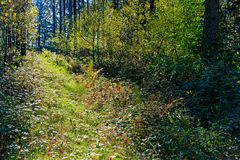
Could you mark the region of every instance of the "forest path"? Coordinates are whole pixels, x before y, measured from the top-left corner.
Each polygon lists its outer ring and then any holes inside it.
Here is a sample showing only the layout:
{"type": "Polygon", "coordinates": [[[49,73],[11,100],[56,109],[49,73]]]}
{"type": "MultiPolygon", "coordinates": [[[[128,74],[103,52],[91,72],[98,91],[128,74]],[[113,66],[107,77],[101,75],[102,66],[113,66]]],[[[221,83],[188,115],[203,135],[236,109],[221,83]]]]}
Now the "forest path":
{"type": "Polygon", "coordinates": [[[115,111],[110,106],[114,104],[114,96],[124,97],[126,93],[124,87],[119,84],[111,82],[103,77],[98,76],[98,72],[93,70],[92,66],[86,66],[84,75],[75,75],[69,72],[67,61],[63,56],[53,55],[51,53],[39,54],[32,53],[27,56],[26,61],[20,69],[25,72],[24,74],[28,80],[27,85],[33,84],[32,86],[34,91],[31,99],[25,101],[34,103],[35,110],[27,121],[30,125],[26,137],[22,137],[17,144],[19,149],[15,154],[11,154],[9,159],[21,158],[38,160],[51,159],[101,159],[135,159],[130,150],[130,141],[125,132],[117,131],[113,119],[118,118],[115,111]]]}

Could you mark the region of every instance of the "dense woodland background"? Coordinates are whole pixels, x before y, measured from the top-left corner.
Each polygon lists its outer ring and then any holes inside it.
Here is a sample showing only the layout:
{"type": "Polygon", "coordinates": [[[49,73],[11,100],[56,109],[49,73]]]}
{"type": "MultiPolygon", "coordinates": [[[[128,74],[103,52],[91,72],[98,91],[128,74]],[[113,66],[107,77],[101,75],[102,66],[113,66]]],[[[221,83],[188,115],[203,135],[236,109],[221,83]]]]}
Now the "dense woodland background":
{"type": "Polygon", "coordinates": [[[240,0],[234,0],[103,0],[0,0],[0,159],[179,159],[240,159],[240,63],[240,0]]]}

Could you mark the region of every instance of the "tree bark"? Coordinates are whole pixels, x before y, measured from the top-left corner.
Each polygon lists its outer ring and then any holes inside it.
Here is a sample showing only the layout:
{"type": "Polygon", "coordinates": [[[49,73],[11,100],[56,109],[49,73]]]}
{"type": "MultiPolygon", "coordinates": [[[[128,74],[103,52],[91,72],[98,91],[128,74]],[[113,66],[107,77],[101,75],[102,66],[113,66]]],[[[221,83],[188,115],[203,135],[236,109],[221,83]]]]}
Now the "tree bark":
{"type": "Polygon", "coordinates": [[[59,4],[60,12],[59,10],[60,17],[60,19],[59,24],[60,22],[59,27],[59,31],[61,35],[62,31],[62,0],[59,0],[59,4]]]}
{"type": "Polygon", "coordinates": [[[155,9],[155,0],[151,0],[149,1],[150,3],[150,13],[154,13],[155,9]]]}
{"type": "Polygon", "coordinates": [[[55,36],[56,32],[56,8],[55,4],[56,6],[55,0],[52,1],[53,5],[52,9],[53,17],[53,33],[55,36]]]}
{"type": "Polygon", "coordinates": [[[71,21],[72,17],[72,13],[73,15],[72,11],[73,5],[72,4],[72,0],[69,0],[69,8],[68,6],[69,12],[69,18],[71,21]]]}
{"type": "Polygon", "coordinates": [[[206,0],[205,2],[205,6],[204,23],[203,31],[202,48],[202,58],[206,60],[211,60],[211,59],[214,55],[216,53],[217,47],[218,36],[219,18],[219,0],[206,0]]]}
{"type": "Polygon", "coordinates": [[[7,45],[8,41],[7,34],[8,34],[7,27],[5,27],[5,36],[4,34],[5,41],[4,39],[5,42],[4,47],[5,45],[4,50],[4,65],[7,61],[7,57],[8,49],[7,45]]]}
{"type": "MultiPolygon", "coordinates": [[[[73,0],[73,10],[74,22],[73,27],[74,25],[74,31],[76,34],[77,25],[77,4],[76,0],[73,0]]],[[[74,53],[76,52],[76,48],[77,38],[75,33],[74,36],[74,53]]]]}
{"type": "Polygon", "coordinates": [[[65,22],[66,18],[66,0],[63,0],[63,29],[65,33],[66,31],[66,20],[65,22]]]}
{"type": "Polygon", "coordinates": [[[85,6],[85,2],[86,1],[82,0],[82,7],[84,10],[85,6]]]}
{"type": "Polygon", "coordinates": [[[74,16],[74,22],[75,24],[73,25],[76,25],[77,15],[77,4],[76,0],[73,0],[73,10],[74,14],[73,12],[74,16]]]}
{"type": "Polygon", "coordinates": [[[87,12],[91,11],[90,10],[90,7],[89,0],[87,0],[87,12]]]}
{"type": "Polygon", "coordinates": [[[38,28],[38,34],[37,45],[39,46],[37,46],[40,50],[41,46],[41,25],[39,23],[38,28]]]}
{"type": "Polygon", "coordinates": [[[21,56],[26,56],[26,30],[27,29],[23,28],[21,34],[22,38],[21,49],[21,53],[20,51],[21,56]]]}

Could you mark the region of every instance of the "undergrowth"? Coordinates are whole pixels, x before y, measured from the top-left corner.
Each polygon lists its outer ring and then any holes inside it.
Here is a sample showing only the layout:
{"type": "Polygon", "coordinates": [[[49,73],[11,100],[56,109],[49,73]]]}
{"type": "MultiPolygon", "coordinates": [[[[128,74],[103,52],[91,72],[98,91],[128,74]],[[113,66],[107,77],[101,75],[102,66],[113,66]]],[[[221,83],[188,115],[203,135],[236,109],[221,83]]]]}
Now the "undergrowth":
{"type": "Polygon", "coordinates": [[[114,92],[120,85],[103,78],[99,78],[96,72],[89,67],[85,74],[76,76],[70,73],[66,64],[59,64],[59,59],[66,60],[61,56],[56,55],[52,56],[49,52],[43,54],[37,55],[33,53],[27,56],[23,65],[15,70],[9,69],[1,78],[1,145],[1,151],[7,159],[102,159],[124,159],[128,157],[134,158],[129,147],[126,147],[123,141],[124,135],[116,132],[111,124],[108,124],[107,119],[112,116],[112,111],[109,106],[112,100],[108,100],[114,96],[110,92],[114,92]],[[112,87],[112,91],[109,91],[109,97],[104,98],[103,95],[94,97],[93,95],[101,94],[99,90],[100,86],[105,86],[105,91],[112,87]],[[5,140],[4,144],[2,139],[5,140]]]}
{"type": "Polygon", "coordinates": [[[94,69],[93,64],[90,62],[77,66],[81,70],[81,74],[73,74],[75,65],[74,61],[59,55],[45,51],[41,54],[31,53],[23,60],[22,66],[13,69],[9,68],[0,78],[0,119],[0,153],[3,158],[12,159],[101,159],[127,159],[131,160],[136,159],[239,159],[237,141],[227,132],[218,128],[215,128],[216,124],[211,124],[209,128],[205,128],[197,117],[190,116],[189,111],[184,109],[184,99],[181,97],[166,101],[166,99],[158,94],[150,94],[146,96],[137,86],[131,83],[115,80],[107,79],[100,75],[100,71],[94,69]]]}

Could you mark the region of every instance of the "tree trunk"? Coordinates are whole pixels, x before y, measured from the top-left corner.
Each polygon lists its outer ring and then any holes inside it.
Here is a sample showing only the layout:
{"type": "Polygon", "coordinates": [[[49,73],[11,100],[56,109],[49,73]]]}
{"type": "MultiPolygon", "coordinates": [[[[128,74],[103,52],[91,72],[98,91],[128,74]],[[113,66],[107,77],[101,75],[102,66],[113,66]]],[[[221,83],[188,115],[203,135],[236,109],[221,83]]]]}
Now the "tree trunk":
{"type": "Polygon", "coordinates": [[[37,46],[40,50],[41,46],[41,25],[39,23],[38,28],[38,37],[37,42],[38,40],[37,44],[38,43],[37,45],[39,46],[37,46]]]}
{"type": "Polygon", "coordinates": [[[154,13],[155,9],[155,0],[150,0],[150,13],[154,13]]]}
{"type": "MultiPolygon", "coordinates": [[[[73,0],[73,7],[74,21],[74,31],[76,34],[77,25],[77,4],[76,0],[73,0]]],[[[74,36],[74,53],[76,52],[76,48],[77,38],[75,33],[74,36]]]]}
{"type": "Polygon", "coordinates": [[[4,50],[4,65],[7,61],[7,57],[8,49],[7,45],[8,41],[7,34],[8,34],[7,27],[5,27],[5,35],[4,36],[5,40],[5,44],[4,47],[5,45],[4,50]]]}
{"type": "Polygon", "coordinates": [[[61,35],[62,31],[62,0],[59,0],[59,4],[60,12],[59,10],[60,17],[60,19],[59,24],[60,22],[59,27],[59,31],[61,35]]]}
{"type": "Polygon", "coordinates": [[[93,10],[96,11],[96,0],[93,0],[93,10]]]}
{"type": "Polygon", "coordinates": [[[19,53],[20,49],[20,34],[18,30],[16,30],[16,49],[19,53]]]}
{"type": "Polygon", "coordinates": [[[66,20],[65,22],[66,18],[66,0],[63,0],[63,29],[65,33],[66,31],[66,20]]]}
{"type": "Polygon", "coordinates": [[[72,17],[72,13],[73,15],[72,11],[73,5],[72,4],[72,0],[69,0],[69,8],[68,6],[69,12],[69,18],[71,21],[72,17]]]}
{"type": "Polygon", "coordinates": [[[117,0],[113,0],[113,8],[116,9],[117,9],[117,0]]]}
{"type": "Polygon", "coordinates": [[[85,6],[85,2],[86,1],[82,0],[82,7],[84,10],[85,6]]]}
{"type": "Polygon", "coordinates": [[[21,56],[26,56],[26,30],[24,27],[21,33],[22,38],[21,49],[21,53],[20,51],[21,56]]]}
{"type": "Polygon", "coordinates": [[[37,4],[38,12],[39,10],[38,20],[38,24],[39,22],[38,27],[38,32],[37,45],[38,49],[41,49],[42,48],[41,43],[42,41],[41,37],[42,39],[42,30],[44,26],[42,21],[44,18],[43,19],[44,15],[44,4],[42,0],[38,0],[36,6],[37,4]]]}
{"type": "Polygon", "coordinates": [[[90,7],[89,0],[87,0],[87,12],[91,11],[90,10],[90,7]]]}
{"type": "Polygon", "coordinates": [[[217,48],[218,29],[219,23],[219,0],[206,0],[205,2],[205,6],[204,25],[203,31],[202,48],[202,59],[207,60],[211,60],[216,52],[217,48]]]}
{"type": "Polygon", "coordinates": [[[8,46],[9,52],[11,50],[12,46],[12,40],[11,31],[11,27],[8,27],[7,30],[8,40],[8,44],[7,42],[8,46]]]}
{"type": "Polygon", "coordinates": [[[73,5],[74,19],[74,25],[76,25],[77,15],[77,5],[76,0],[73,0],[73,5]]]}
{"type": "Polygon", "coordinates": [[[56,32],[56,8],[55,4],[56,6],[55,0],[53,0],[53,6],[52,10],[53,16],[53,33],[55,36],[56,32]]]}

